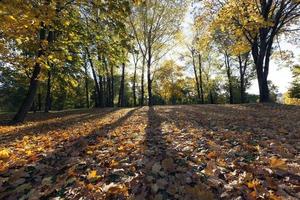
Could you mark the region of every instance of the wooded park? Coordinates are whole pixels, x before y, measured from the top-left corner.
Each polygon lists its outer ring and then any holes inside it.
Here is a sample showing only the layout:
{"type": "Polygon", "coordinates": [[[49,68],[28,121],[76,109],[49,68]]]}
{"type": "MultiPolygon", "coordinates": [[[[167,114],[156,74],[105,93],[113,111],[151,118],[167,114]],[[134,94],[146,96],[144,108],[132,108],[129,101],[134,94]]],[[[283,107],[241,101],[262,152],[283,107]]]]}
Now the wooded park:
{"type": "Polygon", "coordinates": [[[65,199],[150,200],[210,200],[214,199],[235,200],[300,200],[300,0],[47,0],[0,0],[0,199],[7,200],[65,199]]]}

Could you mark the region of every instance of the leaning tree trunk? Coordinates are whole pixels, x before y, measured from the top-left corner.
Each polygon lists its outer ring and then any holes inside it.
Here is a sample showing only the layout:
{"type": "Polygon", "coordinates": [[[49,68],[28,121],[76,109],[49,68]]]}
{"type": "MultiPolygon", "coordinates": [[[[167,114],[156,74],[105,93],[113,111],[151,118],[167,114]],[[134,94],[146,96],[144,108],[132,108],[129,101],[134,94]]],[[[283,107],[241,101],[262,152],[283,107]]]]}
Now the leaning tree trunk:
{"type": "Polygon", "coordinates": [[[50,112],[48,111],[51,110],[51,71],[49,68],[48,72],[47,87],[47,91],[45,101],[45,107],[44,112],[46,113],[50,112]]]}
{"type": "MultiPolygon", "coordinates": [[[[27,114],[31,107],[34,100],[39,82],[38,78],[41,71],[41,67],[40,63],[37,62],[34,67],[31,78],[30,79],[30,83],[29,87],[28,92],[21,106],[16,114],[13,119],[13,122],[16,123],[22,122],[24,121],[27,114]]],[[[42,46],[42,41],[46,39],[46,30],[43,24],[39,35],[40,46],[41,46],[37,56],[38,58],[44,55],[45,51],[42,46]]]]}
{"type": "Polygon", "coordinates": [[[118,103],[119,107],[125,107],[125,65],[126,64],[122,63],[122,72],[120,85],[119,96],[119,101],[118,103]]]}
{"type": "Polygon", "coordinates": [[[201,55],[200,52],[198,56],[199,60],[199,77],[200,85],[201,99],[201,103],[204,104],[204,98],[203,87],[202,72],[202,62],[201,55]]]}

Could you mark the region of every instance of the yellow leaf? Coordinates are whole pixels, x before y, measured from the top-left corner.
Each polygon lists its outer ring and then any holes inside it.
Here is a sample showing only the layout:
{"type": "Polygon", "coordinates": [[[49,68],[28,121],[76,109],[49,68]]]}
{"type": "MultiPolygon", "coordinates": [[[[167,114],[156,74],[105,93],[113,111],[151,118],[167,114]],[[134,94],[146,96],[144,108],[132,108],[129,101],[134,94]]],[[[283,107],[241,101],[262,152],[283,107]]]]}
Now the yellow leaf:
{"type": "Polygon", "coordinates": [[[92,155],[93,153],[93,151],[88,151],[86,152],[88,155],[92,155]]]}
{"type": "Polygon", "coordinates": [[[216,152],[213,151],[213,152],[208,153],[207,157],[211,159],[218,157],[217,156],[216,152]]]}
{"type": "Polygon", "coordinates": [[[17,38],[16,41],[18,45],[21,45],[22,43],[21,39],[19,38],[17,38]]]}
{"type": "Polygon", "coordinates": [[[119,146],[118,149],[119,151],[123,151],[124,150],[124,146],[119,146]]]}
{"type": "Polygon", "coordinates": [[[270,160],[270,165],[272,168],[279,169],[287,169],[287,166],[285,161],[281,159],[275,157],[271,157],[270,160]]]}
{"type": "Polygon", "coordinates": [[[101,177],[97,175],[97,171],[95,170],[91,170],[88,175],[87,178],[90,180],[96,180],[100,178],[101,177]]]}
{"type": "Polygon", "coordinates": [[[30,150],[28,150],[24,152],[28,155],[26,156],[30,156],[34,153],[30,150]]]}
{"type": "Polygon", "coordinates": [[[114,167],[118,165],[118,162],[113,159],[110,164],[110,167],[114,167]]]}
{"type": "Polygon", "coordinates": [[[74,60],[73,59],[73,57],[69,55],[68,57],[67,55],[67,60],[70,61],[74,60]]]}
{"type": "Polygon", "coordinates": [[[6,159],[10,157],[10,151],[6,149],[2,149],[4,150],[0,150],[0,159],[3,159],[1,160],[6,159]]]}
{"type": "Polygon", "coordinates": [[[10,14],[9,18],[15,21],[17,21],[15,17],[11,15],[10,14]]]}
{"type": "Polygon", "coordinates": [[[248,188],[253,189],[254,189],[258,186],[260,185],[260,181],[256,179],[253,180],[247,183],[248,188]]]}

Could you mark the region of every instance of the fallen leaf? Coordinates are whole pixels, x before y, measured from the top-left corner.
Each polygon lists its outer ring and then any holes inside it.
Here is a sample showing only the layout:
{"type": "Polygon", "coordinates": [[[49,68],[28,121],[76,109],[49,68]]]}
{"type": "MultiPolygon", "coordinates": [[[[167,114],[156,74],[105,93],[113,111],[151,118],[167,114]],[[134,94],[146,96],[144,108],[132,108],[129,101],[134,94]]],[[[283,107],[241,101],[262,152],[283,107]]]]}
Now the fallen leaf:
{"type": "Polygon", "coordinates": [[[287,166],[285,161],[276,157],[271,157],[270,160],[270,164],[271,168],[278,169],[287,169],[287,166]]]}
{"type": "Polygon", "coordinates": [[[5,160],[3,159],[8,159],[10,156],[10,151],[7,149],[3,149],[1,150],[0,151],[0,159],[5,160]]]}

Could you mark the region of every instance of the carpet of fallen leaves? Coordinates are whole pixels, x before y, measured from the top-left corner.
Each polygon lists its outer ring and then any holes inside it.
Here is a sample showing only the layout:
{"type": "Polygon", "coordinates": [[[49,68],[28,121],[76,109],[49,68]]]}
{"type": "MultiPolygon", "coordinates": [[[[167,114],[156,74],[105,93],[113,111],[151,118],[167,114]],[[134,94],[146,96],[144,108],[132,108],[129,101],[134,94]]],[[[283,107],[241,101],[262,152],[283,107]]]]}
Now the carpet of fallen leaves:
{"type": "Polygon", "coordinates": [[[0,199],[138,199],[182,199],[191,200],[230,199],[269,199],[273,200],[300,199],[300,108],[277,105],[264,105],[253,104],[249,105],[216,105],[162,106],[120,109],[98,109],[45,114],[39,113],[30,115],[26,123],[16,126],[0,125],[0,199]]]}

